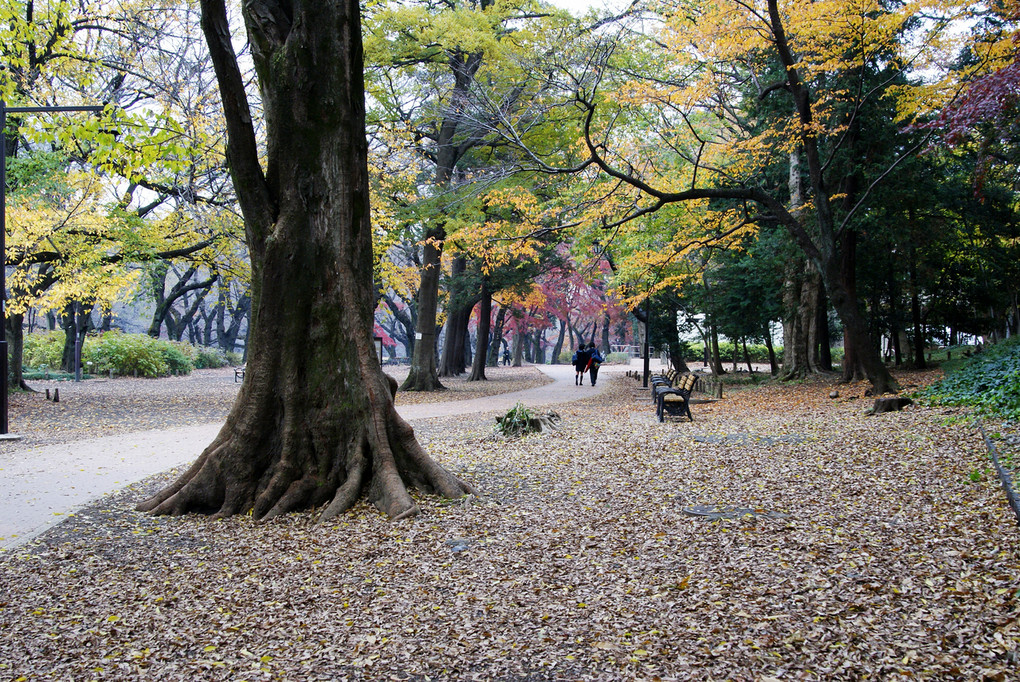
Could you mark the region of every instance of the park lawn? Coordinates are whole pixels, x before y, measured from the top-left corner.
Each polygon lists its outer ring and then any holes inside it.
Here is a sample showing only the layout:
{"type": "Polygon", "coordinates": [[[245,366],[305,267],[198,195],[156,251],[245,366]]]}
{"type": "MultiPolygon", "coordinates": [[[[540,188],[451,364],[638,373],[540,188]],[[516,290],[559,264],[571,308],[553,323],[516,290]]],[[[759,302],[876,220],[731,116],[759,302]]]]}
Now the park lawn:
{"type": "Polygon", "coordinates": [[[311,514],[294,514],[260,525],[245,517],[212,522],[203,517],[149,518],[130,508],[166,480],[153,480],[105,500],[31,544],[8,553],[0,564],[0,675],[5,679],[126,680],[551,679],[1006,679],[1016,677],[1020,578],[1016,522],[988,465],[980,435],[959,409],[917,407],[871,418],[857,388],[832,401],[829,386],[810,384],[745,389],[714,405],[694,405],[695,422],[655,422],[648,402],[635,399],[632,381],[620,377],[605,394],[556,408],[563,418],[562,431],[509,443],[490,438],[492,415],[435,419],[415,425],[423,444],[439,460],[485,492],[485,497],[454,503],[423,496],[421,516],[391,524],[366,505],[332,523],[316,525],[311,514]],[[714,521],[688,515],[693,508],[751,512],[714,521]]]}

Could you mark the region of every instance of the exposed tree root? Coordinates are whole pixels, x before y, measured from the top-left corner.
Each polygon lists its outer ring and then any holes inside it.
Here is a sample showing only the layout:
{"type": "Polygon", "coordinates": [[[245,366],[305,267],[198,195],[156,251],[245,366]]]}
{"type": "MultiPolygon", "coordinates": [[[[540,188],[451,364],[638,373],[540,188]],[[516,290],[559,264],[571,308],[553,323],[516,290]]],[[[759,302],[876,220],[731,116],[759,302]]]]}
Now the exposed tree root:
{"type": "Polygon", "coordinates": [[[218,519],[251,510],[254,519],[267,520],[292,511],[315,508],[326,505],[319,518],[326,521],[350,509],[364,494],[383,513],[394,520],[416,515],[419,509],[408,492],[409,487],[451,498],[478,493],[473,487],[459,480],[436,462],[418,444],[412,427],[397,414],[390,395],[378,400],[371,394],[368,413],[357,428],[346,430],[333,443],[334,453],[317,451],[316,440],[292,426],[270,438],[237,427],[237,423],[274,423],[263,419],[244,420],[234,415],[189,470],[170,486],[137,506],[138,510],[160,515],[179,515],[192,512],[209,513],[218,519]],[[253,443],[262,445],[253,451],[253,443]]]}

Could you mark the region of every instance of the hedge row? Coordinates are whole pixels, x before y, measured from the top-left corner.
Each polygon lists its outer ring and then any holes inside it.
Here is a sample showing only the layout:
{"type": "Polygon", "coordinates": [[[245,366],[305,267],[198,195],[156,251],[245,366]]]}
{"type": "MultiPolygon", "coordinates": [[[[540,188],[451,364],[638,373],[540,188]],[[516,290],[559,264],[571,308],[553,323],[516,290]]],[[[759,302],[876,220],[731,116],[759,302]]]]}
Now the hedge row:
{"type": "MultiPolygon", "coordinates": [[[[154,378],[191,373],[192,369],[216,368],[238,363],[238,358],[219,349],[153,338],[144,334],[126,334],[116,330],[86,337],[82,350],[83,371],[94,374],[109,374],[154,378]]],[[[65,339],[64,333],[59,331],[29,334],[25,337],[23,362],[26,372],[55,370],[60,367],[65,339]]]]}

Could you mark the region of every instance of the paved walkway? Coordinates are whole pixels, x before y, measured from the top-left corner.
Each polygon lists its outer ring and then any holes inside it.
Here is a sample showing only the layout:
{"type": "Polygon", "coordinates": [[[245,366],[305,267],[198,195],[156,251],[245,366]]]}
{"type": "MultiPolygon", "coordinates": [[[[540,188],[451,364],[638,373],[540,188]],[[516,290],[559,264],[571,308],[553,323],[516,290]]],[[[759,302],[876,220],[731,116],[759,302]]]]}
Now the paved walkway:
{"type": "MultiPolygon", "coordinates": [[[[0,550],[15,547],[42,533],[90,501],[154,474],[193,461],[219,431],[221,422],[166,430],[138,432],[22,450],[0,456],[0,550]]],[[[432,417],[508,410],[519,401],[531,407],[567,402],[604,390],[607,381],[581,387],[575,386],[573,368],[565,365],[536,366],[555,381],[536,388],[477,399],[402,406],[397,411],[410,421],[432,417]]],[[[601,376],[624,371],[626,367],[604,366],[601,376]]]]}

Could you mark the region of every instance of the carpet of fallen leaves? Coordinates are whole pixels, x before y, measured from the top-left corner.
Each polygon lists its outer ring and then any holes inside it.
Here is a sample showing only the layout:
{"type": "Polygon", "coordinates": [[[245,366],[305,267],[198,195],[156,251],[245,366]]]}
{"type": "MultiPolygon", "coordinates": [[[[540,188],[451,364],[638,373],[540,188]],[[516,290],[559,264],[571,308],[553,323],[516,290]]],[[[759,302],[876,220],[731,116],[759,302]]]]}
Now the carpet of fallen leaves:
{"type": "MultiPolygon", "coordinates": [[[[33,392],[15,392],[10,395],[10,417],[11,431],[21,436],[21,441],[0,442],[0,452],[128,432],[171,428],[220,421],[226,418],[240,387],[235,381],[233,368],[197,370],[186,376],[153,379],[121,377],[114,379],[96,378],[77,383],[64,381],[30,381],[33,392]],[[50,396],[58,395],[59,402],[45,399],[47,390],[50,396]]],[[[471,399],[536,387],[552,381],[533,366],[486,368],[487,382],[467,382],[467,375],[442,380],[449,390],[429,393],[397,392],[397,405],[471,399]]],[[[387,367],[386,371],[400,381],[407,376],[407,367],[387,367]]]]}
{"type": "Polygon", "coordinates": [[[898,413],[866,417],[864,398],[829,399],[830,386],[795,385],[744,390],[714,404],[694,404],[695,423],[673,420],[660,425],[631,380],[619,377],[604,394],[555,408],[564,419],[561,431],[506,443],[491,437],[493,414],[420,421],[416,432],[433,455],[486,493],[453,503],[422,496],[420,517],[391,524],[365,505],[335,522],[316,524],[311,514],[294,514],[260,525],[245,517],[213,522],[204,517],[152,518],[131,511],[131,506],[167,478],[157,477],[84,510],[34,543],[0,557],[0,678],[11,680],[688,680],[1018,679],[1020,568],[1016,526],[973,424],[955,410],[912,407],[898,413]],[[711,521],[684,513],[694,507],[746,513],[711,521]]]}
{"type": "MultiPolygon", "coordinates": [[[[398,391],[396,399],[397,406],[478,398],[528,389],[550,383],[554,380],[533,366],[515,367],[501,366],[485,368],[486,381],[467,382],[468,373],[455,377],[445,377],[440,380],[447,390],[436,392],[414,392],[398,391]]],[[[386,366],[384,371],[399,381],[403,381],[410,370],[405,366],[386,366]]]]}

